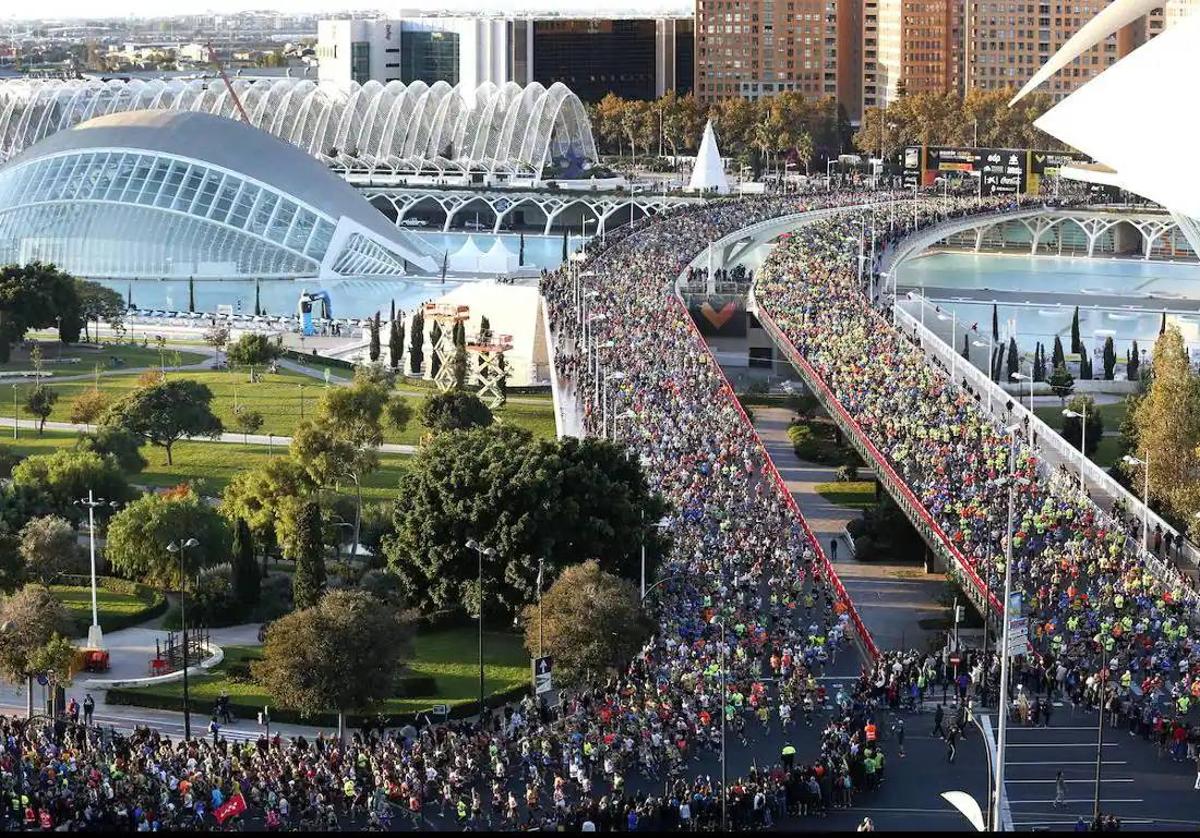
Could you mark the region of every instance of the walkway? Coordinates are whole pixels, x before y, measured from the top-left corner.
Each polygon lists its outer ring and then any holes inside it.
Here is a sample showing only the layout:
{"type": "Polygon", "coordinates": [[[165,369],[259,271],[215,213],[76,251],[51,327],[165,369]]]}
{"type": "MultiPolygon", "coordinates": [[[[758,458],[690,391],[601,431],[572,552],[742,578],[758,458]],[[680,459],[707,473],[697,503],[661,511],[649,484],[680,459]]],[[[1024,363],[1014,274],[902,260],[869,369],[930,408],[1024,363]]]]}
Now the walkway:
{"type": "Polygon", "coordinates": [[[768,453],[798,504],[805,519],[828,553],[831,540],[838,542],[836,569],[863,621],[881,649],[924,648],[929,639],[942,636],[942,631],[925,629],[920,626],[921,620],[945,618],[947,610],[936,601],[944,586],[943,576],[926,574],[918,562],[861,562],[852,557],[845,533],[846,523],[859,515],[856,510],[831,503],[816,491],[817,484],[836,481],[836,468],[804,462],[797,459],[787,434],[792,412],[786,408],[754,407],[754,423],[768,453]]]}

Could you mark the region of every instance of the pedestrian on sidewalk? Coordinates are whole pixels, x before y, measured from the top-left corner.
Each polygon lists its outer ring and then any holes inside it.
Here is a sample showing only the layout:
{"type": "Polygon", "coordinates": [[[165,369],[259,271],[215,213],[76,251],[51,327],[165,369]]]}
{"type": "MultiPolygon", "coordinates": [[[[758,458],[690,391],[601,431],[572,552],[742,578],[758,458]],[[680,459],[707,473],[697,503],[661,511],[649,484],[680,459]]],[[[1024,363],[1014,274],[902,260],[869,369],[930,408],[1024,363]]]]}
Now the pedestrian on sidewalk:
{"type": "Polygon", "coordinates": [[[830,546],[831,560],[836,561],[837,557],[838,545],[838,541],[836,537],[830,540],[830,546]]]}
{"type": "Polygon", "coordinates": [[[86,726],[91,726],[93,719],[95,705],[95,701],[93,697],[90,693],[87,693],[83,702],[84,722],[86,726]]]}
{"type": "Polygon", "coordinates": [[[1053,806],[1056,808],[1064,804],[1066,791],[1065,782],[1062,771],[1058,770],[1055,781],[1056,791],[1056,795],[1053,806]]]}
{"type": "Polygon", "coordinates": [[[931,735],[935,735],[941,738],[945,738],[946,733],[943,727],[944,715],[944,703],[939,703],[935,710],[934,725],[933,730],[931,735]]]}
{"type": "Polygon", "coordinates": [[[906,756],[904,748],[905,732],[905,727],[903,718],[897,718],[894,727],[894,733],[898,746],[898,753],[901,758],[906,756]]]}
{"type": "Polygon", "coordinates": [[[947,736],[947,759],[950,764],[954,763],[956,755],[956,748],[958,736],[958,728],[952,727],[947,736]]]}

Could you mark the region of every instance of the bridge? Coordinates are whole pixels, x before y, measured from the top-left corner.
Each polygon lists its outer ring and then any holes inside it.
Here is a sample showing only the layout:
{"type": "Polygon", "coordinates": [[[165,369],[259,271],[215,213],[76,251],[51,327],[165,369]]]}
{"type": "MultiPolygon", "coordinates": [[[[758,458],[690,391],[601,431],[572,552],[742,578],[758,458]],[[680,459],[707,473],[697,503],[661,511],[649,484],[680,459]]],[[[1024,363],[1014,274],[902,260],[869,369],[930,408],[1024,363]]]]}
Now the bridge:
{"type": "Polygon", "coordinates": [[[699,197],[623,191],[456,189],[439,186],[388,186],[359,182],[356,187],[367,199],[397,225],[402,225],[406,219],[413,218],[440,224],[443,231],[451,230],[456,220],[462,220],[469,211],[486,217],[491,233],[498,233],[505,225],[519,218],[522,226],[541,225],[543,234],[549,234],[554,226],[583,229],[586,224],[596,235],[603,235],[606,230],[640,218],[657,215],[673,207],[703,202],[699,197]]]}

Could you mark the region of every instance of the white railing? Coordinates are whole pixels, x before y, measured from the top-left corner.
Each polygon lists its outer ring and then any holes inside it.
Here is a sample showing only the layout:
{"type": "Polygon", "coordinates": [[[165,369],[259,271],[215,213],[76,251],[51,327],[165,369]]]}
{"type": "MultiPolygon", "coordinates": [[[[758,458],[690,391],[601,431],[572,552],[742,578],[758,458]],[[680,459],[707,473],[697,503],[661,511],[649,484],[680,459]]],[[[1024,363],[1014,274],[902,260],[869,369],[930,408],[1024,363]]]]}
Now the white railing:
{"type": "MultiPolygon", "coordinates": [[[[1021,402],[1019,395],[1009,393],[973,364],[962,357],[931,330],[900,306],[894,306],[894,315],[897,326],[907,337],[916,339],[926,356],[936,358],[946,370],[953,370],[955,383],[967,383],[980,397],[980,409],[988,411],[994,420],[1007,424],[1017,421],[1028,423],[1025,428],[1032,428],[1030,443],[1032,448],[1053,453],[1060,462],[1068,464],[1077,475],[1081,464],[1084,483],[1094,499],[1100,494],[1108,498],[1110,504],[1117,500],[1140,520],[1145,506],[1101,467],[1089,459],[1081,458],[1078,450],[1021,402]]],[[[1180,587],[1192,602],[1198,601],[1195,592],[1184,582],[1181,574],[1141,544],[1140,538],[1126,537],[1131,549],[1140,552],[1143,560],[1155,575],[1180,587]]],[[[1096,503],[1100,513],[1111,528],[1124,532],[1124,526],[1107,512],[1104,504],[1096,503]]],[[[1165,531],[1176,532],[1159,516],[1148,509],[1150,529],[1159,524],[1165,531]]],[[[1055,472],[1043,458],[1039,465],[1045,479],[1053,479],[1055,472]]]]}

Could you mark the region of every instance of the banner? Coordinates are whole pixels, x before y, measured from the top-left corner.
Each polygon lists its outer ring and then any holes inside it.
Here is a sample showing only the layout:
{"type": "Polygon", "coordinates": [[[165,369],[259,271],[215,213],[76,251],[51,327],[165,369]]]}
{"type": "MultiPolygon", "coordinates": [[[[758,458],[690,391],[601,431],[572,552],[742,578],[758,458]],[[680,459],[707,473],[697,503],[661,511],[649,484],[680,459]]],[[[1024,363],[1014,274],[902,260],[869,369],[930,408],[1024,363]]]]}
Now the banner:
{"type": "Polygon", "coordinates": [[[223,824],[226,819],[239,816],[245,812],[247,807],[246,801],[241,793],[237,793],[219,807],[212,813],[219,823],[223,824]]]}
{"type": "Polygon", "coordinates": [[[733,296],[714,295],[701,298],[692,298],[689,302],[689,312],[702,334],[707,337],[745,337],[747,333],[747,315],[742,298],[733,296]]]}

